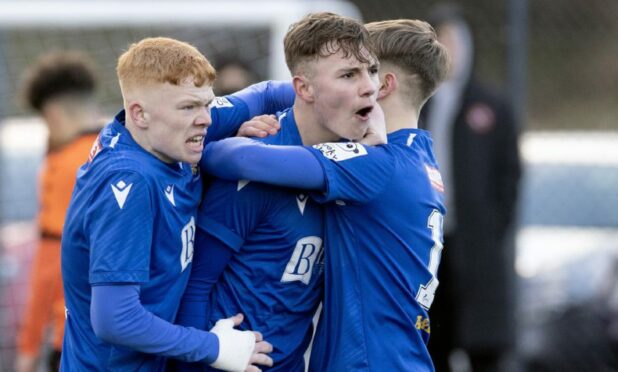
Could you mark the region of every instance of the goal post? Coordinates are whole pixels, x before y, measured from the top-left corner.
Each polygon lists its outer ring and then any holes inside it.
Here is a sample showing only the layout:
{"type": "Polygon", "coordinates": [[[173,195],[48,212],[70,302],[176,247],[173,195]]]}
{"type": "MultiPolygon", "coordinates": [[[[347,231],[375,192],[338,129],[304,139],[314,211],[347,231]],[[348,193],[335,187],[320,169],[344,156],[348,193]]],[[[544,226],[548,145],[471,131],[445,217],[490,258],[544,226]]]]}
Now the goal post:
{"type": "Polygon", "coordinates": [[[361,18],[359,10],[351,2],[337,1],[292,1],[272,0],[264,1],[230,0],[221,2],[188,0],[151,2],[139,1],[118,1],[16,1],[0,2],[0,30],[44,28],[50,27],[63,29],[80,28],[136,27],[157,25],[170,26],[194,26],[211,28],[215,27],[254,28],[267,27],[270,31],[270,52],[271,56],[269,78],[274,79],[284,79],[290,77],[285,64],[282,41],[290,24],[310,12],[329,11],[359,19],[361,18]]]}
{"type": "MultiPolygon", "coordinates": [[[[114,0],[108,1],[96,0],[84,1],[78,0],[34,1],[0,0],[0,127],[16,125],[14,119],[31,115],[20,102],[20,88],[25,71],[40,55],[53,51],[80,50],[90,55],[96,62],[99,85],[97,99],[106,115],[111,116],[123,105],[115,71],[117,58],[130,44],[145,37],[160,36],[172,37],[194,45],[215,65],[234,58],[246,64],[258,79],[286,79],[290,77],[284,58],[283,38],[291,24],[309,12],[328,11],[360,19],[360,13],[356,6],[346,1],[272,0],[182,0],[176,1],[114,0]]],[[[19,142],[13,138],[1,138],[0,163],[17,153],[38,154],[39,142],[31,141],[32,146],[37,146],[37,152],[32,149],[27,151],[14,145],[19,142]]],[[[0,135],[5,137],[10,133],[20,133],[30,137],[33,130],[26,131],[24,125],[20,123],[21,131],[0,131],[0,135]]],[[[0,220],[3,215],[2,210],[12,210],[7,206],[8,200],[0,199],[0,220]]],[[[0,174],[3,179],[11,179],[7,174],[0,174]]]]}

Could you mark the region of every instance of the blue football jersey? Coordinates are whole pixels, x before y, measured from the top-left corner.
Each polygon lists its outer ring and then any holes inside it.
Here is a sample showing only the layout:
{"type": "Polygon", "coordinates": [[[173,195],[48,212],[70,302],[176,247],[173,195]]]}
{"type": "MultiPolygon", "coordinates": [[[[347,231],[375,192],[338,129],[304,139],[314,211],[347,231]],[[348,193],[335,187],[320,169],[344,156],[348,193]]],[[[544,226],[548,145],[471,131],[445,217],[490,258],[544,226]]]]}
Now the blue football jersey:
{"type": "MultiPolygon", "coordinates": [[[[164,369],[165,360],[162,356],[143,354],[131,349],[106,343],[97,338],[92,329],[90,318],[91,286],[127,283],[141,284],[140,301],[146,310],[163,319],[173,323],[190,273],[196,227],[197,209],[202,195],[202,185],[198,169],[182,163],[165,164],[136,144],[124,124],[125,115],[123,111],[101,131],[88,162],[79,170],[64,228],[62,243],[62,267],[67,313],[66,327],[61,365],[63,371],[158,371],[164,369]]],[[[216,98],[211,107],[212,121],[205,141],[216,140],[234,134],[242,123],[256,114],[274,112],[289,106],[293,100],[293,92],[286,83],[268,82],[255,85],[231,96],[216,98]]]]}
{"type": "Polygon", "coordinates": [[[114,283],[137,283],[141,285],[140,301],[146,309],[162,319],[173,321],[188,278],[196,226],[196,213],[201,191],[199,174],[194,175],[190,165],[181,163],[165,164],[135,143],[124,125],[124,112],[120,112],[114,122],[104,128],[93,151],[92,160],[80,169],[65,224],[62,243],[62,269],[65,291],[67,314],[62,360],[62,371],[103,371],[112,370],[135,371],[142,369],[157,371],[164,365],[163,357],[138,353],[133,350],[104,343],[96,337],[91,327],[90,314],[91,286],[114,283]]]}
{"type": "Polygon", "coordinates": [[[387,146],[367,147],[354,143],[331,143],[317,145],[309,149],[324,167],[328,191],[313,196],[321,202],[328,202],[326,209],[325,290],[324,305],[313,346],[310,362],[310,371],[434,371],[433,365],[426,347],[430,330],[427,311],[431,304],[438,282],[436,275],[442,248],[442,222],[444,214],[442,180],[432,152],[430,135],[425,131],[408,129],[389,134],[387,146]]]}
{"type": "MultiPolygon", "coordinates": [[[[208,190],[198,216],[197,250],[209,248],[200,244],[200,234],[202,230],[223,242],[236,252],[211,292],[211,326],[217,320],[240,312],[246,316],[241,328],[260,331],[275,349],[270,355],[274,361],[274,366],[263,370],[305,372],[304,355],[313,334],[312,318],[322,298],[323,270],[323,227],[322,208],[304,192],[247,181],[232,182],[216,179],[208,190]]],[[[277,135],[266,138],[265,143],[286,145],[302,145],[301,139],[291,109],[280,115],[281,129],[277,135]]]]}

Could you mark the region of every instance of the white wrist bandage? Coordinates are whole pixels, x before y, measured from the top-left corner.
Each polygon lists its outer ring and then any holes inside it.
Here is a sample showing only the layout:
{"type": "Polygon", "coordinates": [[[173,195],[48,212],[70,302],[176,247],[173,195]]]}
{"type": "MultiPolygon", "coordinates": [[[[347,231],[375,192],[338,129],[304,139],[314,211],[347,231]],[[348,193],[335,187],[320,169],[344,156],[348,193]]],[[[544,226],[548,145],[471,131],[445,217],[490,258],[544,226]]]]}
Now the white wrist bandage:
{"type": "Polygon", "coordinates": [[[244,371],[248,365],[255,348],[255,334],[250,331],[240,331],[234,328],[234,322],[230,319],[220,319],[210,331],[218,336],[219,342],[219,353],[217,359],[210,365],[215,368],[228,371],[244,371]]]}

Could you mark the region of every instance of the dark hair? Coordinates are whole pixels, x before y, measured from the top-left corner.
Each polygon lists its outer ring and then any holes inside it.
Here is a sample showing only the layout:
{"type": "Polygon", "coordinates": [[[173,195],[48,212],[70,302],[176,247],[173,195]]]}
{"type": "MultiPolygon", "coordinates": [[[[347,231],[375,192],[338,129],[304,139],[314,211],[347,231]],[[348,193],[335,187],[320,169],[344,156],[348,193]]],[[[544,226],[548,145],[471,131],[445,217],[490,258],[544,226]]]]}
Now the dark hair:
{"type": "Polygon", "coordinates": [[[353,56],[363,63],[370,63],[374,55],[370,37],[363,24],[354,19],[327,12],[309,14],[297,22],[291,25],[284,39],[284,46],[286,63],[293,75],[302,61],[326,57],[341,50],[346,58],[353,56]]]}
{"type": "Polygon", "coordinates": [[[23,88],[24,99],[29,106],[40,112],[45,103],[49,100],[58,96],[63,95],[77,94],[82,95],[92,95],[96,87],[96,79],[93,64],[89,58],[84,54],[79,52],[55,52],[42,57],[28,70],[23,88]]]}

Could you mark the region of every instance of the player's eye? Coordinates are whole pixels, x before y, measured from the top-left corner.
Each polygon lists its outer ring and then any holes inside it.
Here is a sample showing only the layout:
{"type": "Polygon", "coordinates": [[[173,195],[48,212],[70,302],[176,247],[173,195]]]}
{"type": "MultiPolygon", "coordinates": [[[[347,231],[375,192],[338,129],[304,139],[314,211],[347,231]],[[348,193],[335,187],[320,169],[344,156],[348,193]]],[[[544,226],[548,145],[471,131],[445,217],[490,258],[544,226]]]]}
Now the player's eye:
{"type": "Polygon", "coordinates": [[[195,107],[195,105],[191,104],[186,104],[188,105],[184,105],[180,108],[183,110],[193,110],[195,107]]]}
{"type": "Polygon", "coordinates": [[[374,66],[369,69],[370,74],[374,75],[378,73],[378,67],[376,66],[374,66]]]}
{"type": "Polygon", "coordinates": [[[347,79],[352,78],[354,74],[352,73],[354,72],[349,72],[344,74],[343,73],[342,78],[343,78],[347,79]]]}

